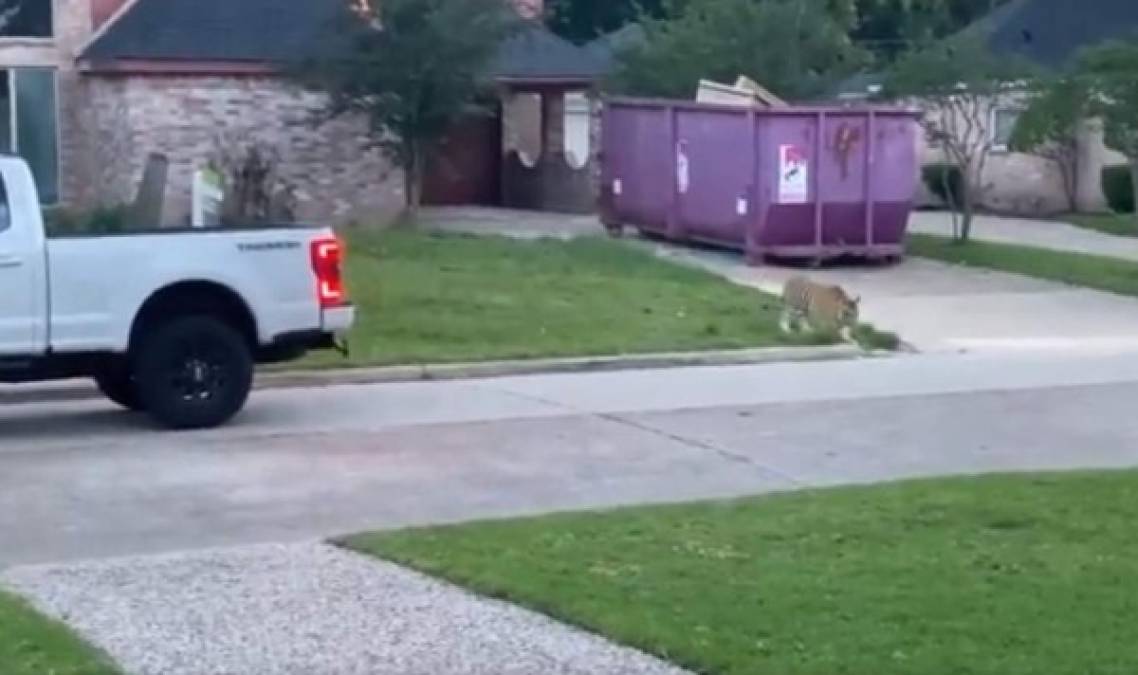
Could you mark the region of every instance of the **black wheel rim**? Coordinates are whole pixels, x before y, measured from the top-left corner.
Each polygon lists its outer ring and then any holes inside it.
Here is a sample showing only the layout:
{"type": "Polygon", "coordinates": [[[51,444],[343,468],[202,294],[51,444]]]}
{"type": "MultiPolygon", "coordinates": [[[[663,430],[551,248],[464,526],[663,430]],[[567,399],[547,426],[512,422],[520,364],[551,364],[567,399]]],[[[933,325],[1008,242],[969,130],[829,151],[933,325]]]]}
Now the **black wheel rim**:
{"type": "Polygon", "coordinates": [[[176,342],[167,366],[167,380],[171,390],[180,401],[189,404],[209,404],[223,396],[230,384],[230,367],[232,363],[232,356],[221,342],[204,335],[184,337],[176,342]]]}

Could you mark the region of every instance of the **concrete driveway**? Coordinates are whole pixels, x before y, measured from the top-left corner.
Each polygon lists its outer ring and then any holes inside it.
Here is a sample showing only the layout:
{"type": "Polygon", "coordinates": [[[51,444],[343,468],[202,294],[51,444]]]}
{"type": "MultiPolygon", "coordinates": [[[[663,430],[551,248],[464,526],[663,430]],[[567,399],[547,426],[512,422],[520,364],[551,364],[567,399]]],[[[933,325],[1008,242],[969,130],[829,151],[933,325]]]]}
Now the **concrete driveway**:
{"type": "Polygon", "coordinates": [[[932,352],[986,352],[1055,351],[1081,353],[1116,352],[1138,348],[1138,299],[1014,275],[910,258],[897,265],[825,268],[818,270],[775,266],[747,267],[737,254],[651,243],[657,255],[714,271],[736,282],[779,294],[786,279],[803,273],[821,282],[837,284],[862,297],[862,317],[882,329],[893,331],[918,350],[932,352]]]}

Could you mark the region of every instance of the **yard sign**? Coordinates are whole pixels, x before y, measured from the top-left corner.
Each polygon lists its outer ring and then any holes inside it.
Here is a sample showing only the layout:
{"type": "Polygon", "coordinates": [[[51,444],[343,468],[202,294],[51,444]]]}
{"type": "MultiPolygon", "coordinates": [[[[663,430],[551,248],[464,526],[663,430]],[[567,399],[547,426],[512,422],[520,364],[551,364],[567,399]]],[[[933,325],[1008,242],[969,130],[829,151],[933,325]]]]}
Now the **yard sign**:
{"type": "Polygon", "coordinates": [[[198,228],[220,225],[221,211],[223,196],[223,183],[221,175],[208,167],[195,172],[193,177],[192,196],[192,212],[191,223],[193,227],[198,228]]]}

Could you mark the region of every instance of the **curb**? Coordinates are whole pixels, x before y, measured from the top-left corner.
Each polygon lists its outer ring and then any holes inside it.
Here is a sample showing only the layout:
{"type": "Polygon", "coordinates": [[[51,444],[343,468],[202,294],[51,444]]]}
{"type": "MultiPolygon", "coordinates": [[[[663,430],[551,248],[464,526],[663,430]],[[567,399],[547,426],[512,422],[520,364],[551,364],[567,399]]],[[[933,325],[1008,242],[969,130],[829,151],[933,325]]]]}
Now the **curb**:
{"type": "MultiPolygon", "coordinates": [[[[259,390],[331,387],[335,386],[478,379],[520,375],[577,373],[707,366],[751,365],[781,362],[800,362],[850,359],[877,355],[854,345],[835,345],[811,347],[782,347],[694,352],[658,353],[611,356],[557,358],[444,364],[409,365],[372,368],[271,372],[258,374],[254,387],[259,390]]],[[[102,397],[94,385],[86,380],[68,380],[36,385],[0,386],[0,404],[14,404],[77,401],[102,397]]]]}

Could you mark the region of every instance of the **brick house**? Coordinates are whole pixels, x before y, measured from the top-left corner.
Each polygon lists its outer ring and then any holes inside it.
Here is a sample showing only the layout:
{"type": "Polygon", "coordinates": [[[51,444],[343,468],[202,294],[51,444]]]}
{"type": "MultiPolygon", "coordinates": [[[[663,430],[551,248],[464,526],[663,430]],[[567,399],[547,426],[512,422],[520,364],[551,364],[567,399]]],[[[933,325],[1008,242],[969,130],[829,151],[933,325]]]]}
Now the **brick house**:
{"type": "MultiPolygon", "coordinates": [[[[1080,51],[1108,40],[1129,38],[1138,31],[1138,0],[1011,0],[967,30],[983,32],[990,48],[998,54],[1020,57],[1042,69],[1057,71],[1071,65],[1080,51]]],[[[1038,156],[1010,151],[1008,143],[1024,103],[1024,95],[1012,93],[992,102],[987,131],[995,149],[985,168],[983,206],[991,211],[1021,215],[1048,215],[1067,210],[1062,174],[1054,163],[1038,156]]],[[[1088,212],[1103,211],[1108,207],[1100,185],[1103,167],[1125,164],[1126,158],[1105,146],[1100,125],[1089,119],[1080,133],[1078,163],[1075,180],[1077,210],[1088,212]]],[[[838,97],[849,100],[863,99],[878,92],[883,78],[875,75],[863,75],[850,79],[839,88],[838,97]]],[[[920,154],[925,164],[945,162],[944,151],[936,145],[922,142],[920,154]]],[[[931,204],[935,199],[927,193],[921,198],[931,204]]]]}
{"type": "MultiPolygon", "coordinates": [[[[29,159],[46,202],[82,206],[128,201],[133,196],[148,153],[160,152],[171,160],[164,221],[173,224],[187,221],[192,174],[221,148],[262,142],[278,152],[284,178],[296,187],[302,217],[342,219],[398,209],[402,202],[402,178],[382,155],[367,146],[363,124],[343,119],[315,128],[309,121],[321,97],[295,88],[278,76],[279,65],[310,45],[338,7],[335,0],[23,0],[12,18],[0,27],[0,107],[0,150],[15,152],[29,159]]],[[[600,70],[588,53],[556,37],[535,21],[503,48],[493,71],[503,103],[499,116],[459,128],[434,161],[427,196],[441,203],[468,201],[542,207],[542,175],[510,176],[510,139],[531,126],[541,149],[551,156],[563,151],[567,96],[587,95],[600,70]],[[511,117],[511,110],[523,113],[521,122],[511,117]],[[529,181],[525,190],[513,183],[529,181]]],[[[534,19],[542,10],[541,0],[516,0],[520,13],[534,19]]],[[[525,168],[540,173],[541,164],[525,168]]]]}

